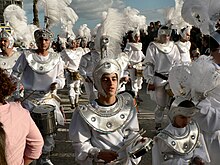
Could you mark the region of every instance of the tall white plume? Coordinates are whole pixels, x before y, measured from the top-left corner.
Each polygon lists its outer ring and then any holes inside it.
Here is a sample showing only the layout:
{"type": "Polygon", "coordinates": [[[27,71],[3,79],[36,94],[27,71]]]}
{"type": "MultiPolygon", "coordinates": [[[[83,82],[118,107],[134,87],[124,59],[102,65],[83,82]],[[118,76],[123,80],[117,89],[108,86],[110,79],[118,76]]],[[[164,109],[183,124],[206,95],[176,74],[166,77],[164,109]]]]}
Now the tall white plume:
{"type": "Polygon", "coordinates": [[[123,36],[125,32],[124,28],[126,23],[124,17],[125,16],[116,9],[110,8],[109,8],[105,19],[101,24],[101,26],[99,26],[95,39],[95,48],[97,51],[101,51],[100,38],[101,40],[102,36],[108,36],[110,41],[109,42],[107,51],[110,58],[115,58],[121,51],[120,46],[122,39],[123,36]]]}
{"type": "Polygon", "coordinates": [[[182,16],[185,21],[194,26],[200,28],[201,32],[204,34],[208,34],[208,35],[215,30],[215,24],[218,18],[219,20],[220,16],[220,1],[218,0],[184,0],[183,6],[182,9],[182,16]]]}
{"type": "Polygon", "coordinates": [[[87,38],[88,41],[92,40],[91,39],[91,31],[88,27],[87,24],[84,24],[80,26],[78,30],[78,35],[83,38],[87,38]]]}
{"type": "Polygon", "coordinates": [[[11,34],[14,36],[15,40],[19,40],[23,42],[27,48],[28,46],[29,48],[29,44],[34,41],[34,38],[33,33],[37,28],[37,26],[33,25],[28,25],[27,23],[27,19],[25,11],[18,6],[13,4],[6,7],[3,14],[5,22],[9,23],[9,24],[12,28],[14,32],[14,34],[11,34]]]}
{"type": "Polygon", "coordinates": [[[180,33],[180,30],[186,27],[192,26],[184,20],[181,13],[183,4],[183,0],[175,0],[175,7],[172,7],[166,10],[165,15],[166,20],[167,20],[166,22],[172,25],[172,29],[176,29],[178,34],[180,33]]]}
{"type": "Polygon", "coordinates": [[[61,24],[61,29],[62,29],[64,33],[73,34],[73,29],[72,31],[73,26],[78,19],[78,17],[74,10],[69,6],[72,1],[73,0],[41,0],[40,2],[39,0],[39,5],[43,5],[44,6],[45,14],[49,19],[49,21],[48,23],[50,28],[54,26],[60,26],[61,24]]]}
{"type": "Polygon", "coordinates": [[[140,13],[137,9],[129,7],[126,7],[123,12],[127,23],[126,24],[125,28],[125,32],[132,30],[132,31],[136,29],[137,28],[142,29],[146,29],[147,25],[146,24],[146,17],[144,15],[140,15],[140,13]]]}

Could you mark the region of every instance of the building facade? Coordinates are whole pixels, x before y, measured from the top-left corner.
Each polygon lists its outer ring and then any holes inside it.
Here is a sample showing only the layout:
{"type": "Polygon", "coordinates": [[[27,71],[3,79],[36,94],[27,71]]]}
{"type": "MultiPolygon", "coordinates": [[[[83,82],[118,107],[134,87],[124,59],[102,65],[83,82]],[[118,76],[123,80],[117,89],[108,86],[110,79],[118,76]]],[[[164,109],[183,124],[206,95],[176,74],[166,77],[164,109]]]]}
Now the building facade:
{"type": "Polygon", "coordinates": [[[0,23],[4,23],[4,19],[3,14],[4,10],[8,5],[15,4],[21,7],[22,9],[23,7],[23,0],[0,0],[0,23]]]}

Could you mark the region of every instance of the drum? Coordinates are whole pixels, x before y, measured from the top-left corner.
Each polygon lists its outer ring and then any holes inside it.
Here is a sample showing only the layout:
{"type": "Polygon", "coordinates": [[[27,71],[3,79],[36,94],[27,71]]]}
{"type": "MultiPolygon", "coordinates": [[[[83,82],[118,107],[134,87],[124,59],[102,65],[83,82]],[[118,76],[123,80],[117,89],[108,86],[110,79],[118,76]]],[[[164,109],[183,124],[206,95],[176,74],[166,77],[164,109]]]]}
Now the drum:
{"type": "Polygon", "coordinates": [[[141,69],[135,69],[135,76],[139,77],[143,77],[143,70],[141,69]]]}
{"type": "Polygon", "coordinates": [[[72,81],[78,80],[81,80],[82,79],[80,73],[78,72],[70,72],[69,71],[70,75],[72,81]]]}
{"type": "Polygon", "coordinates": [[[35,122],[35,123],[39,129],[42,135],[47,135],[55,133],[57,128],[56,129],[56,124],[54,110],[55,112],[55,106],[47,104],[41,104],[43,105],[36,106],[33,110],[31,114],[32,117],[35,122]]]}
{"type": "Polygon", "coordinates": [[[153,145],[153,140],[149,138],[146,138],[144,142],[140,142],[132,148],[130,152],[129,151],[130,158],[131,156],[134,160],[135,159],[139,157],[142,156],[150,150],[151,150],[151,149],[153,145]]]}
{"type": "Polygon", "coordinates": [[[165,90],[168,95],[168,96],[173,97],[174,95],[170,87],[169,83],[167,83],[164,87],[165,90]]]}

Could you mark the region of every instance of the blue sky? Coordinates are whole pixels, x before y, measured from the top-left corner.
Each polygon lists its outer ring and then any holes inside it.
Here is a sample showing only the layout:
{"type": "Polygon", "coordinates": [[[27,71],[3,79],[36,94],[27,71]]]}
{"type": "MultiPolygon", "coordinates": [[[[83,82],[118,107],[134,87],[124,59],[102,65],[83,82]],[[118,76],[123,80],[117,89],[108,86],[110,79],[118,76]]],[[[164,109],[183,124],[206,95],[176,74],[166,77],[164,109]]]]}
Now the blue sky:
{"type": "MultiPolygon", "coordinates": [[[[79,17],[79,18],[75,25],[74,24],[74,29],[78,29],[80,25],[87,23],[85,24],[87,24],[89,28],[93,29],[94,28],[96,24],[100,22],[100,12],[105,11],[107,8],[112,7],[117,7],[121,8],[129,6],[133,8],[135,8],[140,11],[140,14],[146,16],[147,23],[149,24],[149,22],[154,21],[160,20],[163,23],[164,20],[162,11],[158,9],[164,9],[175,6],[175,0],[72,0],[71,6],[79,17]]],[[[33,18],[32,11],[32,0],[24,0],[24,9],[28,18],[28,22],[31,23],[33,18]]],[[[43,20],[43,10],[40,10],[40,19],[43,20]]]]}

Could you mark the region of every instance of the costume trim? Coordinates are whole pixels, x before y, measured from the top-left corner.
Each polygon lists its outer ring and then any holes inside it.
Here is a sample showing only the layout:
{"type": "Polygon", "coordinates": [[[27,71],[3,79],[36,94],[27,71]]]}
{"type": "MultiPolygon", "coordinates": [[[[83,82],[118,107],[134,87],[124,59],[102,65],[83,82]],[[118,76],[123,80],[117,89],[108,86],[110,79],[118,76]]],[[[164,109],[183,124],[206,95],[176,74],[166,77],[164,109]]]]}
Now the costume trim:
{"type": "Polygon", "coordinates": [[[53,52],[49,52],[49,58],[45,61],[40,61],[35,57],[38,56],[39,56],[36,52],[32,51],[27,51],[25,54],[26,59],[29,65],[32,69],[38,73],[46,73],[50,71],[57,65],[60,60],[60,55],[57,53],[53,52]]]}
{"type": "Polygon", "coordinates": [[[119,129],[126,124],[134,108],[133,103],[133,99],[130,94],[126,93],[124,93],[117,96],[117,102],[113,106],[105,107],[97,105],[95,106],[91,104],[85,105],[81,107],[79,112],[83,119],[94,129],[99,132],[106,133],[110,133],[115,131],[119,129]]]}

